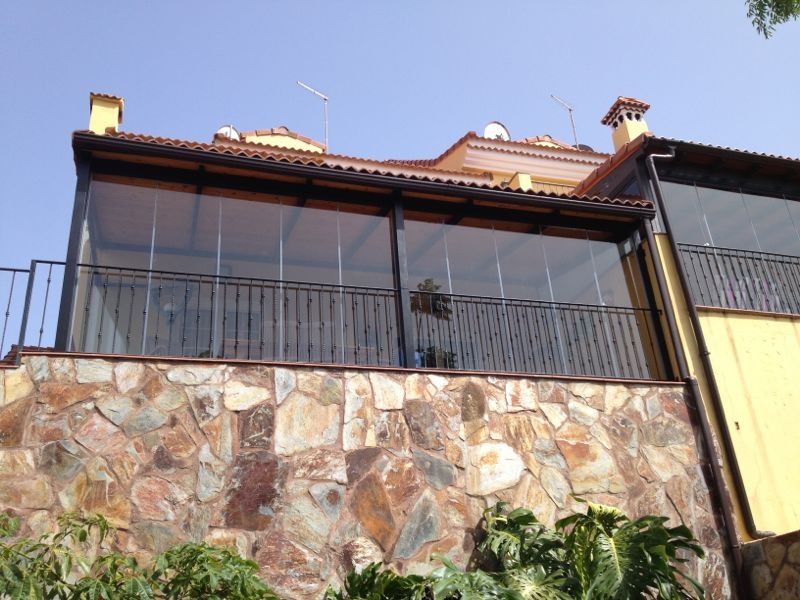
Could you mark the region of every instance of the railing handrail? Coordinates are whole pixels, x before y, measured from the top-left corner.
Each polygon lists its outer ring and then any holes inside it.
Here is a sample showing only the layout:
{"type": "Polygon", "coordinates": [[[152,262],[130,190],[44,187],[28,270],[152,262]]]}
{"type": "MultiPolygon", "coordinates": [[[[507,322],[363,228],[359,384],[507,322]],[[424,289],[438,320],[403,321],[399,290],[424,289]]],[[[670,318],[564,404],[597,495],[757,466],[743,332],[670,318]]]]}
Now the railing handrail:
{"type": "Polygon", "coordinates": [[[4,272],[19,273],[29,273],[30,269],[15,268],[7,267],[0,267],[0,271],[4,272]]]}
{"type": "Polygon", "coordinates": [[[190,272],[168,271],[164,270],[102,265],[83,263],[78,263],[77,267],[96,269],[105,269],[119,271],[131,271],[151,275],[156,274],[185,277],[205,278],[214,280],[223,279],[244,281],[263,284],[286,285],[297,285],[327,287],[338,289],[342,288],[365,291],[396,292],[394,288],[363,286],[357,286],[345,284],[302,281],[285,279],[273,279],[224,275],[190,272]]]}
{"type": "Polygon", "coordinates": [[[678,242],[679,248],[685,249],[692,251],[691,249],[701,249],[707,253],[712,253],[718,251],[724,253],[733,252],[757,255],[766,255],[770,257],[776,257],[776,259],[788,260],[792,262],[800,261],[800,256],[790,255],[764,251],[760,250],[733,248],[721,246],[707,245],[693,244],[678,242]]]}
{"type": "Polygon", "coordinates": [[[556,301],[536,300],[512,297],[482,296],[462,294],[455,294],[447,292],[433,292],[425,290],[409,290],[413,294],[423,294],[444,296],[474,300],[487,300],[501,302],[512,302],[525,303],[547,307],[563,308],[569,310],[581,310],[585,309],[598,310],[625,311],[637,311],[655,313],[661,313],[660,309],[635,307],[628,307],[615,305],[580,303],[571,303],[556,301]]]}

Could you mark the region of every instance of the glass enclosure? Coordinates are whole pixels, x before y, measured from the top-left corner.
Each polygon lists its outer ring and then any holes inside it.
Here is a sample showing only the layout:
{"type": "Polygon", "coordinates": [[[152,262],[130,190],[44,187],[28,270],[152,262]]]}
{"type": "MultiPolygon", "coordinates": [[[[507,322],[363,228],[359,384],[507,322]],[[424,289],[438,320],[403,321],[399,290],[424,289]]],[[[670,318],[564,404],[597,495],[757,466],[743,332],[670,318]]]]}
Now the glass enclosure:
{"type": "Polygon", "coordinates": [[[692,295],[696,304],[704,306],[800,314],[800,202],[783,197],[771,197],[686,184],[663,182],[664,200],[675,238],[679,245],[680,256],[692,295]]]}
{"type": "Polygon", "coordinates": [[[677,242],[682,243],[772,253],[800,257],[800,201],[779,197],[771,197],[748,194],[741,191],[722,190],[681,183],[662,182],[663,195],[671,225],[677,242]]]}
{"type": "MultiPolygon", "coordinates": [[[[88,352],[383,365],[401,365],[398,293],[393,268],[393,227],[388,206],[378,200],[371,205],[216,188],[206,188],[96,174],[92,180],[83,231],[70,336],[71,349],[88,352]]],[[[405,212],[406,255],[414,325],[415,362],[418,366],[586,374],[620,377],[649,377],[658,372],[652,322],[636,252],[638,237],[620,239],[603,232],[527,223],[405,212]]]]}

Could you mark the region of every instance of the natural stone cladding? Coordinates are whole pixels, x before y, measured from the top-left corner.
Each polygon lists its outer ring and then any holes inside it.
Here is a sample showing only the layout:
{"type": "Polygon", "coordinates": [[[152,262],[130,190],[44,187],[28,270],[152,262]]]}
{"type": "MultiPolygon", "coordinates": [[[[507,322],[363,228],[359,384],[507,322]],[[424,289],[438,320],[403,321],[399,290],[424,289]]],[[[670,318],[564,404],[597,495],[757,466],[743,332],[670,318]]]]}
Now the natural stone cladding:
{"type": "Polygon", "coordinates": [[[800,598],[800,531],[748,543],[743,546],[744,568],[747,573],[751,588],[751,599],[756,600],[787,600],[800,598]]]}
{"type": "Polygon", "coordinates": [[[366,370],[27,356],[18,369],[0,371],[0,506],[24,516],[28,533],[37,534],[54,527],[54,516],[63,511],[102,512],[119,530],[114,544],[142,560],[181,540],[200,540],[233,546],[260,564],[267,581],[290,598],[313,598],[350,568],[382,560],[405,572],[428,572],[430,555],[438,551],[464,566],[474,548],[474,531],[485,507],[500,500],[529,507],[547,525],[581,507],[571,495],[619,507],[633,517],[654,512],[688,524],[708,551],[707,559],[688,567],[714,598],[730,597],[721,544],[682,388],[510,377],[472,376],[366,370]]]}

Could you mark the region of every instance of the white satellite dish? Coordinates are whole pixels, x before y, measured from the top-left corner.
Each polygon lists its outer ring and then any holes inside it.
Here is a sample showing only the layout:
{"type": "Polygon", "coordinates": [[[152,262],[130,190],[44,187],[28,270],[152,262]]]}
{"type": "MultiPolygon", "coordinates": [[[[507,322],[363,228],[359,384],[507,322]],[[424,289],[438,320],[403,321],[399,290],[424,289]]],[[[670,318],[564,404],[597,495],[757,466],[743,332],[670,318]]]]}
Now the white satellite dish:
{"type": "Polygon", "coordinates": [[[223,137],[230,140],[236,141],[240,141],[241,138],[239,132],[231,125],[226,125],[219,128],[215,133],[215,137],[218,136],[223,137]]]}
{"type": "Polygon", "coordinates": [[[505,141],[510,141],[510,134],[506,127],[501,122],[493,121],[485,125],[483,137],[490,139],[497,139],[505,141]]]}

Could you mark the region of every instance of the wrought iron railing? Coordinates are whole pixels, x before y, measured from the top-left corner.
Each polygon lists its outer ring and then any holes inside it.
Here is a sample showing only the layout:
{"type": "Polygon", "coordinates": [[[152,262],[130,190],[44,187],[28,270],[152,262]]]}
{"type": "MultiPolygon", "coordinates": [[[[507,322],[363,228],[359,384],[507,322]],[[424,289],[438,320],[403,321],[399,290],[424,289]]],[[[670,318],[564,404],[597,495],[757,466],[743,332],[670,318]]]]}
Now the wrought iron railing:
{"type": "Polygon", "coordinates": [[[663,379],[661,345],[656,341],[657,311],[619,307],[466,296],[415,291],[410,294],[414,356],[403,362],[403,328],[399,327],[400,305],[397,290],[388,289],[160,271],[81,264],[70,277],[69,301],[58,311],[64,263],[33,260],[27,284],[18,345],[53,347],[57,327],[61,333],[61,350],[89,353],[148,356],[197,357],[351,365],[410,366],[466,370],[643,379],[663,379]]]}
{"type": "Polygon", "coordinates": [[[655,329],[655,311],[619,307],[466,296],[431,292],[411,292],[411,304],[415,322],[414,330],[417,366],[436,367],[471,370],[541,373],[641,379],[655,379],[661,376],[653,333],[655,329]]]}
{"type": "Polygon", "coordinates": [[[781,313],[800,314],[800,257],[788,256],[769,253],[698,245],[678,244],[680,257],[695,304],[716,307],[781,313]]]}
{"type": "Polygon", "coordinates": [[[76,278],[75,311],[71,335],[72,349],[83,352],[159,356],[197,357],[362,365],[399,365],[397,315],[395,290],[387,289],[110,267],[79,265],[76,278]]]}
{"type": "Polygon", "coordinates": [[[0,298],[3,310],[0,337],[0,361],[10,351],[11,345],[17,341],[13,334],[19,331],[20,320],[24,305],[19,299],[24,296],[29,274],[29,269],[10,268],[0,267],[0,298]]]}

